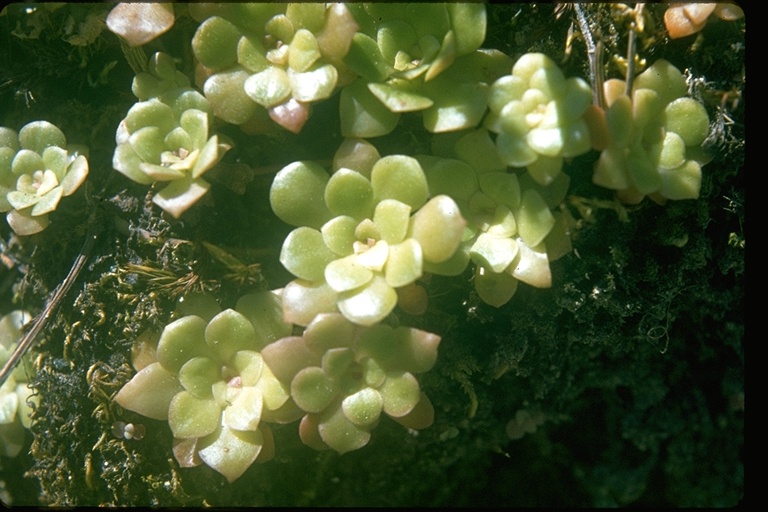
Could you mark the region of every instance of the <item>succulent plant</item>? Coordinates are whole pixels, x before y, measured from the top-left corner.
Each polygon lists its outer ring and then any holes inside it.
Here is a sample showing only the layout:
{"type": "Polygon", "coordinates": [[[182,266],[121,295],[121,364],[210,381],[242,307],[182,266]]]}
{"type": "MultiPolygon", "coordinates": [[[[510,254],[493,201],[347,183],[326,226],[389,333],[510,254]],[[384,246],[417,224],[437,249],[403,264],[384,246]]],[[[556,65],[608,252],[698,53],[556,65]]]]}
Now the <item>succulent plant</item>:
{"type": "Polygon", "coordinates": [[[117,145],[113,157],[113,167],[135,182],[146,185],[160,182],[167,183],[153,198],[153,202],[177,219],[209,190],[210,184],[202,176],[215,165],[232,146],[218,135],[209,133],[212,115],[208,101],[203,95],[188,86],[188,80],[176,70],[171,58],[162,54],[156,54],[150,63],[148,72],[137,75],[132,88],[139,101],[132,106],[118,127],[116,138],[117,145]]]}
{"type": "Polygon", "coordinates": [[[457,274],[463,269],[462,262],[472,261],[475,265],[474,286],[479,296],[486,303],[498,307],[509,301],[517,290],[518,281],[542,288],[551,286],[550,262],[570,252],[569,217],[557,210],[568,189],[570,178],[563,173],[558,174],[548,186],[543,186],[535,182],[528,173],[508,171],[498,154],[488,131],[482,128],[447,138],[445,142],[436,141],[436,152],[443,156],[420,157],[431,191],[454,197],[468,223],[468,231],[459,253],[451,263],[454,272],[442,268],[443,273],[457,274]]]}
{"type": "Polygon", "coordinates": [[[191,83],[189,78],[183,73],[177,69],[174,60],[170,55],[160,52],[156,52],[146,64],[146,70],[137,74],[132,81],[132,92],[136,98],[142,101],[146,101],[152,98],[158,98],[173,90],[180,89],[187,91],[191,88],[191,83]]]}
{"type": "Polygon", "coordinates": [[[511,74],[501,77],[491,85],[488,103],[490,111],[484,122],[485,127],[496,134],[496,145],[502,160],[506,165],[519,168],[525,167],[537,183],[544,185],[551,183],[561,172],[563,159],[577,156],[590,150],[590,134],[584,115],[592,101],[592,92],[586,81],[580,78],[567,78],[552,59],[541,53],[529,53],[520,57],[514,64],[511,74]]]}
{"type": "Polygon", "coordinates": [[[504,53],[479,49],[485,38],[486,10],[482,3],[362,3],[349,5],[361,28],[354,36],[345,62],[360,77],[342,90],[340,101],[341,130],[345,137],[376,137],[392,132],[403,112],[422,112],[425,127],[432,132],[445,132],[474,127],[480,123],[487,108],[488,85],[506,71],[511,61],[504,53]]]}
{"type": "Polygon", "coordinates": [[[267,422],[285,423],[297,419],[301,413],[289,399],[289,388],[278,381],[259,353],[268,344],[291,333],[292,325],[282,322],[279,295],[268,291],[247,294],[239,299],[234,309],[222,310],[213,298],[207,295],[187,297],[180,307],[181,316],[165,327],[154,350],[142,350],[135,359],[138,372],[115,396],[115,401],[124,408],[154,419],[167,420],[174,436],[174,454],[181,467],[192,467],[204,463],[221,473],[231,482],[243,474],[252,463],[268,460],[274,453],[273,437],[267,422]]]}
{"type": "Polygon", "coordinates": [[[590,128],[593,132],[593,146],[602,152],[594,168],[593,183],[617,191],[617,196],[625,203],[636,204],[646,196],[659,203],[667,200],[696,199],[699,195],[701,180],[701,166],[709,160],[701,146],[709,132],[709,117],[703,105],[690,97],[686,97],[687,87],[685,78],[679,70],[666,60],[658,60],[634,79],[631,96],[626,95],[626,83],[622,80],[613,79],[605,81],[606,111],[593,110],[594,115],[590,121],[590,128]]]}
{"type": "Polygon", "coordinates": [[[8,212],[6,219],[13,230],[20,235],[29,235],[40,232],[49,225],[48,215],[56,209],[61,198],[73,194],[85,180],[89,171],[86,148],[68,145],[64,133],[56,126],[46,121],[34,121],[26,124],[19,132],[0,126],[0,212],[8,212]]]}
{"type": "Polygon", "coordinates": [[[702,30],[711,16],[716,16],[722,20],[731,21],[743,18],[745,14],[741,7],[733,3],[681,3],[670,4],[664,14],[664,23],[671,38],[679,38],[694,34],[702,30]]]}
{"type": "Polygon", "coordinates": [[[466,223],[453,199],[446,195],[431,196],[423,170],[416,159],[401,154],[378,158],[378,153],[370,144],[358,140],[345,143],[337,154],[336,162],[339,166],[331,176],[318,164],[307,161],[294,162],[285,167],[275,176],[270,193],[272,209],[281,220],[298,227],[289,234],[282,247],[280,261],[297,278],[285,287],[283,299],[286,321],[305,326],[319,313],[339,310],[348,319],[356,323],[369,326],[382,320],[392,311],[398,301],[396,289],[411,284],[423,275],[425,265],[442,263],[453,257],[462,239],[466,223]]]}
{"type": "Polygon", "coordinates": [[[275,4],[206,4],[191,6],[190,11],[200,23],[191,45],[199,63],[198,72],[206,96],[211,102],[215,115],[233,124],[244,124],[263,126],[268,119],[264,114],[283,127],[295,133],[299,133],[309,117],[312,103],[326,99],[334,93],[339,85],[348,82],[350,74],[343,62],[352,38],[358,27],[345,4],[299,3],[275,4]]]}
{"type": "MultiPolygon", "coordinates": [[[[12,372],[0,388],[0,453],[9,457],[13,457],[19,454],[24,444],[25,429],[29,429],[31,422],[31,404],[39,402],[37,396],[33,395],[33,391],[28,384],[28,375],[34,370],[29,363],[28,356],[25,356],[12,372]]],[[[15,310],[0,318],[0,366],[6,363],[21,338],[21,328],[32,319],[30,314],[21,310],[15,310]]]]}
{"type": "Polygon", "coordinates": [[[382,414],[410,428],[419,429],[431,425],[434,415],[432,404],[421,389],[415,375],[430,370],[436,361],[440,336],[408,327],[394,328],[381,324],[370,327],[361,327],[351,322],[338,313],[319,314],[307,327],[302,336],[289,336],[267,346],[262,352],[265,361],[280,381],[289,384],[293,401],[304,411],[299,428],[300,436],[304,443],[316,449],[333,449],[340,453],[356,450],[366,445],[382,414]]]}
{"type": "Polygon", "coordinates": [[[174,25],[175,15],[172,3],[143,3],[121,2],[112,9],[106,19],[106,23],[109,30],[123,38],[132,46],[140,46],[153,40],[169,30],[174,25]]]}

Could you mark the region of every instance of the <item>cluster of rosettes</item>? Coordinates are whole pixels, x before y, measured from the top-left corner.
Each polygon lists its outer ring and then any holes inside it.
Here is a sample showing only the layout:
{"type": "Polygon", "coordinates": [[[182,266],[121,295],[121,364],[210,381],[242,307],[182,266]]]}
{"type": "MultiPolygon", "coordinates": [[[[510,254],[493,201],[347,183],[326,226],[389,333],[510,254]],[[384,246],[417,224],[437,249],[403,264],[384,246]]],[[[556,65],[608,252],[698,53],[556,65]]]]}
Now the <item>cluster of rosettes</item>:
{"type": "Polygon", "coordinates": [[[492,84],[488,102],[490,110],[484,121],[485,127],[496,134],[496,145],[502,161],[510,167],[526,168],[536,182],[542,185],[548,185],[560,174],[564,159],[581,155],[590,150],[590,134],[584,115],[592,101],[592,92],[587,82],[580,78],[567,78],[553,60],[541,53],[528,53],[519,58],[512,68],[512,73],[500,78],[492,84]]]}
{"type": "Polygon", "coordinates": [[[174,435],[174,454],[181,467],[192,467],[205,463],[232,481],[239,477],[253,462],[269,460],[274,454],[273,436],[266,422],[283,423],[297,419],[301,413],[289,399],[289,388],[278,381],[262,359],[261,350],[271,342],[291,333],[291,325],[283,322],[279,298],[271,292],[258,292],[240,298],[234,309],[222,310],[213,298],[206,295],[188,297],[180,306],[181,317],[165,327],[155,347],[145,343],[133,362],[138,372],[116,395],[115,401],[124,408],[154,419],[167,420],[174,435]]]}
{"type": "Polygon", "coordinates": [[[377,137],[391,132],[397,124],[401,114],[407,112],[422,112],[425,127],[432,132],[454,131],[476,126],[481,120],[487,108],[488,84],[500,76],[510,59],[500,52],[479,50],[485,36],[486,12],[483,3],[410,3],[406,4],[376,3],[350,4],[350,9],[361,28],[355,35],[345,61],[359,78],[342,90],[340,101],[341,132],[346,137],[377,137]]]}
{"type": "Polygon", "coordinates": [[[466,222],[453,199],[445,195],[431,195],[426,177],[417,159],[402,155],[380,157],[375,148],[365,141],[349,139],[338,150],[334,165],[335,171],[330,175],[320,166],[312,162],[295,162],[285,167],[275,176],[270,193],[271,208],[281,220],[298,227],[288,235],[281,250],[280,261],[297,278],[285,287],[283,299],[286,320],[299,325],[307,325],[317,314],[338,311],[352,322],[369,326],[381,321],[394,309],[398,300],[396,289],[409,285],[422,276],[426,266],[446,262],[454,256],[464,236],[466,222]]]}
{"type": "Polygon", "coordinates": [[[370,327],[362,327],[351,322],[338,313],[319,314],[307,327],[302,336],[286,337],[266,347],[262,352],[264,359],[279,380],[289,385],[292,399],[304,413],[299,430],[301,438],[305,444],[320,450],[330,448],[342,453],[358,449],[366,445],[382,413],[406,427],[418,429],[432,425],[434,411],[430,401],[421,390],[415,375],[430,370],[436,361],[440,336],[408,327],[394,328],[381,324],[370,327]]]}
{"type": "Polygon", "coordinates": [[[49,225],[48,214],[56,209],[62,197],[72,195],[85,180],[89,172],[87,149],[77,146],[68,146],[64,133],[57,127],[46,121],[36,121],[26,124],[19,132],[0,126],[0,212],[8,212],[6,217],[9,225],[18,235],[29,235],[40,232],[49,225]]]}
{"type": "Polygon", "coordinates": [[[116,394],[115,401],[124,408],[154,419],[168,421],[174,437],[173,452],[181,467],[193,467],[204,463],[234,482],[254,463],[269,460],[275,453],[274,439],[268,423],[285,424],[301,419],[300,437],[309,447],[347,452],[365,446],[382,412],[409,428],[424,428],[433,422],[433,410],[414,375],[428,370],[435,364],[440,336],[415,329],[380,326],[364,328],[350,322],[338,313],[317,315],[301,336],[291,336],[293,326],[283,321],[280,292],[260,291],[240,297],[234,309],[222,309],[210,295],[192,295],[180,302],[179,317],[165,327],[155,344],[141,339],[133,356],[137,374],[116,394]]]}
{"type": "Polygon", "coordinates": [[[571,251],[570,228],[572,221],[569,215],[558,210],[568,190],[570,178],[561,172],[546,187],[535,182],[529,174],[521,171],[508,171],[495,150],[494,144],[487,130],[481,129],[446,137],[436,145],[435,152],[441,155],[420,157],[431,191],[437,194],[445,194],[455,199],[468,223],[468,229],[460,250],[450,263],[450,267],[437,268],[445,274],[452,275],[461,273],[469,260],[475,264],[474,285],[479,296],[486,303],[498,307],[509,301],[516,292],[519,280],[540,289],[551,286],[551,273],[549,263],[571,251]]]}
{"type": "MultiPolygon", "coordinates": [[[[20,453],[24,444],[25,429],[29,429],[31,422],[31,404],[35,404],[39,401],[28,384],[28,375],[34,371],[26,355],[12,372],[0,388],[0,454],[10,457],[14,457],[20,453]]],[[[21,328],[32,319],[30,314],[20,310],[15,310],[0,318],[0,366],[4,365],[10,358],[21,337],[21,328]]]]}
{"type": "Polygon", "coordinates": [[[176,70],[172,58],[161,52],[153,56],[148,65],[148,71],[138,74],[133,80],[132,91],[139,101],[132,106],[118,127],[116,138],[117,145],[113,157],[113,167],[135,182],[146,185],[161,181],[166,184],[153,198],[153,202],[177,219],[209,190],[211,184],[203,178],[203,174],[215,166],[231,146],[217,135],[209,134],[212,115],[207,99],[191,87],[188,78],[176,70]]]}
{"type": "MultiPolygon", "coordinates": [[[[415,377],[435,365],[440,336],[416,329],[382,324],[398,304],[407,312],[423,312],[423,304],[404,304],[424,274],[460,275],[473,263],[475,292],[484,302],[499,308],[513,297],[520,281],[541,289],[552,285],[550,262],[570,252],[573,220],[562,205],[571,180],[562,170],[565,161],[594,149],[602,152],[595,166],[594,183],[617,190],[622,201],[637,202],[647,195],[657,201],[698,197],[703,158],[699,152],[709,127],[705,107],[686,95],[685,79],[671,64],[661,60],[635,79],[631,96],[622,80],[606,81],[607,111],[592,103],[592,90],[582,78],[566,78],[554,61],[540,53],[525,54],[515,63],[501,52],[481,50],[487,18],[483,4],[243,4],[191,4],[188,11],[199,24],[192,42],[200,95],[166,55],[157,53],[132,87],[138,100],[118,129],[114,168],[139,183],[170,182],[153,200],[177,218],[209,189],[202,177],[230,147],[208,131],[213,116],[253,133],[278,125],[298,134],[308,119],[312,104],[339,92],[341,133],[346,138],[334,155],[331,173],[312,161],[295,161],[276,173],[269,194],[273,213],[294,228],[283,242],[279,260],[295,278],[279,292],[259,292],[242,297],[233,308],[223,310],[209,295],[186,298],[177,317],[134,363],[138,373],[115,397],[125,409],[168,422],[175,438],[173,452],[183,468],[205,463],[233,482],[254,462],[268,460],[275,452],[269,423],[300,422],[299,433],[305,445],[344,453],[365,446],[383,414],[412,429],[431,425],[434,411],[415,377]],[[426,130],[436,134],[431,155],[380,154],[366,139],[391,133],[404,112],[421,112],[426,130]]],[[[512,439],[534,430],[544,420],[540,411],[519,411],[507,430],[512,439]]]]}
{"type": "Polygon", "coordinates": [[[602,152],[594,168],[593,183],[617,191],[618,198],[626,203],[637,204],[646,196],[659,203],[669,200],[693,199],[698,198],[701,184],[701,167],[708,159],[701,147],[709,132],[709,118],[703,104],[687,96],[687,86],[685,78],[679,70],[666,60],[659,60],[635,78],[630,97],[626,92],[626,83],[621,80],[607,80],[604,86],[607,108],[604,112],[597,110],[591,120],[592,145],[602,152]]]}
{"type": "Polygon", "coordinates": [[[302,3],[235,3],[231,4],[190,4],[189,12],[200,24],[191,43],[198,64],[197,76],[216,116],[228,122],[256,131],[265,129],[264,124],[269,118],[294,133],[299,133],[310,115],[311,103],[330,98],[338,86],[348,82],[350,74],[343,62],[352,38],[358,27],[345,4],[302,3]]]}

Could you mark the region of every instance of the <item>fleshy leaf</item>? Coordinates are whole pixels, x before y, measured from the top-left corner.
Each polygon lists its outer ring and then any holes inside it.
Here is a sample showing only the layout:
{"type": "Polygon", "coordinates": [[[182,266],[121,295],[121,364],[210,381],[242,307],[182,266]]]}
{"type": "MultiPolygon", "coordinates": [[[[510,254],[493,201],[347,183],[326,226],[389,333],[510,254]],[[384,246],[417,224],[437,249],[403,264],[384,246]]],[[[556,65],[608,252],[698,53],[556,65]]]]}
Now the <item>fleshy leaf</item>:
{"type": "Polygon", "coordinates": [[[288,77],[291,88],[293,92],[293,96],[296,101],[308,103],[323,100],[331,96],[335,89],[338,78],[338,73],[335,66],[327,64],[310,71],[298,73],[293,72],[289,72],[288,77]]]}
{"type": "Polygon", "coordinates": [[[332,412],[329,416],[324,416],[319,423],[318,430],[323,441],[329,446],[341,454],[361,448],[369,442],[371,433],[367,430],[357,426],[348,419],[340,406],[332,412]]]}
{"type": "Polygon", "coordinates": [[[391,111],[396,113],[418,111],[423,110],[432,106],[434,102],[430,99],[426,97],[406,90],[402,90],[385,84],[375,83],[370,83],[367,88],[391,111]]]}
{"type": "Polygon", "coordinates": [[[663,197],[674,200],[689,199],[695,199],[699,197],[702,176],[701,171],[701,166],[695,161],[689,160],[679,168],[667,170],[665,169],[660,170],[660,174],[662,182],[660,190],[663,197]]]}
{"type": "Polygon", "coordinates": [[[191,180],[183,179],[177,179],[172,181],[164,188],[153,197],[153,202],[159,206],[175,218],[178,218],[204,195],[206,194],[210,187],[210,183],[201,178],[191,180]]]}
{"type": "Polygon", "coordinates": [[[333,251],[338,256],[346,256],[352,254],[353,250],[353,245],[356,240],[355,231],[358,223],[354,218],[344,215],[340,215],[330,220],[322,226],[321,231],[325,245],[333,251]]]}
{"type": "Polygon", "coordinates": [[[308,348],[302,337],[298,336],[288,336],[270,344],[262,350],[261,354],[264,362],[270,369],[276,378],[281,382],[289,385],[297,373],[301,370],[308,367],[313,366],[317,367],[320,363],[320,355],[308,348]]]}
{"type": "Polygon", "coordinates": [[[242,314],[232,309],[226,309],[211,319],[205,330],[205,339],[210,350],[215,354],[219,361],[227,361],[238,351],[243,350],[256,349],[255,331],[250,321],[242,314]]]}
{"type": "Polygon", "coordinates": [[[242,296],[236,303],[236,310],[248,318],[254,328],[256,343],[254,350],[259,350],[271,342],[291,334],[292,327],[290,323],[283,321],[281,301],[277,295],[270,291],[263,291],[242,296]]]}
{"type": "Polygon", "coordinates": [[[499,273],[504,271],[511,263],[517,254],[518,249],[516,240],[509,238],[497,238],[486,233],[481,233],[472,247],[470,251],[470,256],[477,265],[490,269],[494,273],[499,273]]]}
{"type": "Polygon", "coordinates": [[[197,59],[205,66],[214,69],[225,69],[236,63],[237,57],[237,46],[241,36],[241,31],[233,24],[220,16],[211,16],[201,23],[194,35],[192,42],[192,48],[197,59]]]}
{"type": "Polygon", "coordinates": [[[361,78],[341,89],[340,108],[341,130],[342,136],[349,137],[370,138],[385,135],[393,130],[399,121],[400,114],[392,112],[384,105],[368,90],[366,82],[361,78]]]}
{"type": "Polygon", "coordinates": [[[389,254],[385,268],[385,277],[387,284],[394,288],[398,288],[411,283],[423,275],[423,258],[421,245],[414,239],[410,238],[401,243],[390,246],[389,254]]]}
{"type": "Polygon", "coordinates": [[[47,215],[37,216],[33,216],[27,211],[12,210],[7,214],[6,218],[9,225],[14,231],[17,234],[23,236],[34,234],[39,232],[46,228],[49,224],[49,220],[47,215]]]}
{"type": "Polygon", "coordinates": [[[225,476],[230,483],[240,477],[255,461],[263,448],[264,436],[260,430],[250,431],[235,431],[225,425],[221,425],[220,429],[199,441],[199,456],[208,466],[225,476]]]}
{"type": "Polygon", "coordinates": [[[33,151],[41,155],[48,146],[56,146],[62,148],[66,147],[66,138],[63,132],[59,128],[47,121],[33,121],[22,127],[18,134],[18,138],[21,148],[33,151]]]}
{"type": "Polygon", "coordinates": [[[316,163],[299,161],[288,165],[278,172],[273,181],[270,191],[270,202],[272,209],[279,218],[288,224],[295,226],[307,226],[319,229],[323,224],[331,218],[331,214],[325,205],[324,196],[326,184],[329,179],[328,173],[316,163]]]}
{"type": "Polygon", "coordinates": [[[318,413],[326,409],[339,391],[338,385],[326,375],[320,367],[309,367],[303,369],[296,374],[291,384],[291,395],[294,399],[297,405],[305,411],[310,412],[318,413]]]}
{"type": "Polygon", "coordinates": [[[140,371],[127,383],[123,386],[115,397],[115,401],[126,409],[133,411],[153,419],[167,420],[170,403],[174,396],[184,390],[175,375],[169,372],[156,362],[145,367],[140,371]]]}
{"type": "Polygon", "coordinates": [[[342,401],[342,409],[346,417],[355,425],[359,427],[368,428],[372,427],[379,418],[383,408],[384,401],[378,390],[367,387],[357,392],[348,396],[342,401]]]}
{"type": "Polygon", "coordinates": [[[311,281],[318,281],[323,279],[326,266],[335,259],[335,255],[324,243],[322,234],[315,229],[308,227],[299,227],[292,231],[284,241],[280,255],[280,261],[286,269],[296,276],[311,281]]]}
{"type": "Polygon", "coordinates": [[[357,263],[357,258],[354,254],[349,256],[332,261],[326,266],[324,275],[327,283],[335,292],[342,292],[358,288],[368,283],[373,278],[373,272],[369,269],[357,263]]]}
{"type": "Polygon", "coordinates": [[[519,243],[519,252],[515,262],[507,270],[513,277],[530,285],[540,288],[547,288],[551,286],[552,282],[552,278],[546,249],[543,245],[532,248],[524,243],[519,243]]]}
{"type": "Polygon", "coordinates": [[[370,283],[359,289],[339,294],[339,299],[337,303],[339,309],[346,318],[361,325],[370,326],[384,319],[394,308],[397,302],[397,295],[393,288],[387,284],[383,277],[375,275],[370,283]]]}
{"type": "Polygon", "coordinates": [[[168,411],[168,421],[175,438],[196,438],[206,436],[216,430],[221,420],[221,409],[213,398],[200,399],[185,390],[173,396],[168,411]]]}
{"type": "Polygon", "coordinates": [[[285,70],[275,66],[270,66],[264,70],[251,76],[245,81],[244,90],[253,101],[266,108],[272,107],[281,103],[288,99],[291,94],[291,86],[288,75],[285,70]]]}
{"type": "Polygon", "coordinates": [[[431,426],[434,420],[434,408],[431,402],[426,395],[422,391],[420,400],[414,408],[407,414],[401,417],[393,417],[392,419],[408,428],[417,429],[422,429],[431,426]]]}
{"type": "Polygon", "coordinates": [[[390,155],[380,159],[374,166],[371,173],[371,184],[373,188],[374,199],[377,203],[385,199],[395,199],[409,206],[415,211],[425,203],[429,195],[429,191],[426,177],[419,163],[415,158],[403,155],[390,155]]]}
{"type": "Polygon", "coordinates": [[[498,308],[507,303],[514,295],[518,286],[518,280],[507,272],[495,273],[478,265],[475,272],[474,281],[475,289],[482,300],[488,304],[498,308]]]}
{"type": "Polygon", "coordinates": [[[339,169],[330,178],[325,189],[324,196],[325,202],[331,212],[335,215],[345,215],[360,220],[371,217],[373,211],[373,190],[370,181],[359,173],[348,169],[339,169]]]}
{"type": "Polygon", "coordinates": [[[75,192],[85,180],[89,172],[89,165],[87,159],[82,155],[78,155],[70,165],[66,174],[60,182],[64,196],[68,196],[75,192]]]}
{"type": "Polygon", "coordinates": [[[441,195],[432,198],[414,214],[410,231],[410,235],[420,243],[422,249],[424,260],[436,263],[440,263],[449,259],[456,251],[461,243],[466,221],[461,214],[458,205],[449,196],[441,195]]]}
{"type": "Polygon", "coordinates": [[[321,353],[330,349],[340,347],[349,347],[353,346],[357,331],[357,326],[338,313],[329,313],[317,316],[306,328],[303,337],[308,348],[317,352],[321,353]]]}
{"type": "Polygon", "coordinates": [[[668,105],[664,112],[665,128],[670,132],[677,133],[684,141],[686,146],[699,146],[705,139],[709,130],[709,119],[706,110],[702,104],[692,98],[684,97],[675,100],[668,105]]]}
{"type": "Polygon", "coordinates": [[[221,379],[220,364],[207,357],[195,357],[186,362],[179,371],[178,379],[182,386],[189,392],[196,397],[201,399],[212,398],[212,385],[221,379]]]}
{"type": "Polygon", "coordinates": [[[222,420],[222,424],[234,430],[243,431],[249,430],[252,431],[257,429],[260,421],[263,404],[262,391],[255,387],[242,387],[235,393],[233,398],[224,410],[222,420]]]}
{"type": "Polygon", "coordinates": [[[398,244],[404,240],[407,232],[411,209],[408,205],[394,199],[386,199],[381,201],[376,205],[374,213],[373,220],[379,231],[381,238],[389,244],[398,244]]]}
{"type": "Polygon", "coordinates": [[[389,372],[383,384],[379,390],[383,399],[383,411],[390,416],[395,417],[400,417],[405,415],[412,411],[420,399],[420,391],[418,382],[414,376],[407,372],[389,372]]]}
{"type": "Polygon", "coordinates": [[[300,279],[296,279],[287,284],[283,290],[283,317],[285,321],[301,326],[307,326],[318,314],[338,311],[336,303],[338,295],[325,281],[319,282],[312,282],[300,279]]]}
{"type": "Polygon", "coordinates": [[[546,236],[551,230],[555,222],[554,217],[546,204],[538,192],[528,189],[523,192],[520,208],[516,217],[520,234],[524,241],[530,246],[538,245],[546,236]]]}
{"type": "Polygon", "coordinates": [[[159,363],[169,372],[177,373],[183,364],[194,357],[207,355],[208,349],[205,340],[206,321],[199,317],[190,315],[176,320],[165,327],[158,342],[157,355],[159,363]]]}
{"type": "Polygon", "coordinates": [[[350,371],[351,367],[355,360],[355,354],[352,348],[347,347],[329,348],[323,355],[321,363],[321,367],[326,375],[332,379],[337,380],[341,379],[346,372],[350,371]]]}
{"type": "Polygon", "coordinates": [[[224,373],[224,377],[231,379],[229,372],[236,374],[239,378],[238,384],[243,387],[255,386],[261,377],[264,369],[263,359],[260,353],[252,350],[239,350],[230,360],[228,366],[222,369],[224,373]]]}

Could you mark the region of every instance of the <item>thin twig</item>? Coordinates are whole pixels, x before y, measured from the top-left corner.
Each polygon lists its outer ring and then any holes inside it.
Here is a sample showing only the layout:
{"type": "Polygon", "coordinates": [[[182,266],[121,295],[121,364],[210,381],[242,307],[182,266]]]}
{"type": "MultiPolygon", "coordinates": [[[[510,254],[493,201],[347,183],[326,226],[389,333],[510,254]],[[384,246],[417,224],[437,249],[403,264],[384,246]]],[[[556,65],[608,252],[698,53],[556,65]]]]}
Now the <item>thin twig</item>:
{"type": "Polygon", "coordinates": [[[580,3],[575,3],[574,8],[579,26],[585,42],[590,65],[590,70],[593,93],[593,103],[598,106],[604,109],[606,108],[603,83],[604,83],[602,60],[603,43],[600,39],[595,42],[588,21],[580,3]]]}
{"type": "Polygon", "coordinates": [[[626,79],[626,85],[625,94],[632,99],[632,89],[634,78],[636,37],[636,33],[634,27],[630,27],[628,39],[627,64],[626,79]]]}
{"type": "Polygon", "coordinates": [[[69,272],[62,282],[57,286],[41,312],[32,320],[30,328],[24,335],[16,348],[0,371],[0,387],[5,382],[12,371],[24,355],[35,342],[37,337],[44,327],[46,323],[55,313],[58,307],[83,269],[97,238],[101,223],[92,220],[84,243],[69,272]]]}

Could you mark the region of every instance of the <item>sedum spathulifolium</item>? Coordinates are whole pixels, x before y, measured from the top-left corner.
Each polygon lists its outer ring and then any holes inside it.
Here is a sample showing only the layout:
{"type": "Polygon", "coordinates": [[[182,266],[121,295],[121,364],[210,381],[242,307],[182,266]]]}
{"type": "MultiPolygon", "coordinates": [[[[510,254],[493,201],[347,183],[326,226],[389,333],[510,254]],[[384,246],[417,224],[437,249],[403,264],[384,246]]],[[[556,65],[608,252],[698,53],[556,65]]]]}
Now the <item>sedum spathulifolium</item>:
{"type": "Polygon", "coordinates": [[[300,161],[287,165],[275,176],[270,192],[271,208],[281,220],[296,227],[285,240],[280,255],[281,264],[297,278],[286,286],[282,295],[286,321],[305,326],[319,313],[339,311],[350,321],[369,326],[381,321],[394,309],[398,300],[396,289],[409,285],[422,276],[427,265],[445,263],[455,255],[464,236],[466,222],[453,199],[443,194],[431,195],[422,166],[415,158],[403,155],[380,156],[373,146],[361,140],[350,139],[342,145],[336,156],[336,170],[331,174],[314,162],[300,161]]]}
{"type": "Polygon", "coordinates": [[[56,126],[46,121],[32,121],[18,131],[0,126],[0,212],[7,212],[6,219],[11,228],[19,235],[30,235],[40,232],[49,225],[49,214],[56,209],[61,199],[74,193],[85,180],[89,172],[87,149],[77,146],[68,146],[64,133],[56,126]]]}
{"type": "Polygon", "coordinates": [[[139,101],[132,106],[118,127],[112,167],[135,182],[145,185],[161,182],[165,185],[153,197],[153,202],[177,219],[210,190],[210,184],[202,175],[213,168],[232,146],[216,134],[210,134],[213,116],[207,99],[191,87],[188,77],[177,71],[171,56],[157,52],[150,61],[147,72],[140,73],[133,79],[132,90],[139,101]]]}
{"type": "Polygon", "coordinates": [[[352,3],[349,7],[360,27],[354,36],[345,62],[358,77],[342,90],[340,100],[341,132],[346,137],[375,137],[391,133],[404,112],[421,112],[425,129],[435,133],[459,130],[477,126],[485,115],[490,84],[511,66],[509,57],[498,51],[479,49],[485,39],[486,23],[486,7],[481,3],[352,3]]]}
{"type": "Polygon", "coordinates": [[[566,78],[561,70],[552,59],[541,53],[529,53],[522,56],[515,62],[511,73],[500,78],[492,84],[488,102],[490,111],[484,122],[484,126],[496,135],[495,142],[502,161],[508,166],[527,169],[533,179],[541,185],[549,185],[561,172],[564,159],[584,154],[591,149],[589,129],[584,116],[592,101],[591,87],[581,78],[566,78]]]}
{"type": "Polygon", "coordinates": [[[116,394],[115,401],[124,408],[154,419],[167,420],[174,437],[173,452],[181,467],[193,467],[204,463],[222,474],[231,482],[243,474],[253,463],[268,460],[275,454],[272,433],[267,423],[287,423],[300,417],[301,413],[290,399],[289,388],[277,380],[262,358],[261,350],[270,343],[291,333],[291,325],[283,323],[279,295],[264,290],[241,297],[234,308],[222,309],[210,295],[187,297],[180,307],[182,316],[164,327],[155,350],[146,350],[133,360],[139,372],[116,394]]]}
{"type": "Polygon", "coordinates": [[[598,136],[593,137],[593,146],[602,152],[594,168],[593,183],[617,191],[618,198],[626,203],[635,204],[647,196],[659,204],[667,200],[698,199],[701,183],[701,167],[709,160],[701,147],[709,131],[709,117],[703,105],[686,94],[688,88],[684,75],[667,60],[658,60],[634,79],[631,96],[626,95],[626,81],[614,79],[608,80],[604,83],[607,111],[596,110],[591,126],[598,136]]]}
{"type": "Polygon", "coordinates": [[[383,414],[407,427],[416,429],[425,428],[432,424],[434,412],[431,402],[422,391],[415,375],[430,370],[436,361],[440,336],[413,328],[401,327],[395,328],[380,324],[369,327],[359,326],[338,313],[324,313],[315,317],[301,336],[289,336],[272,343],[262,351],[264,359],[279,380],[290,387],[292,399],[303,412],[299,430],[302,441],[309,446],[321,450],[330,448],[342,453],[362,448],[367,442],[383,414]]]}
{"type": "Polygon", "coordinates": [[[310,115],[312,104],[330,97],[338,87],[348,82],[352,76],[343,61],[358,26],[344,3],[252,3],[212,4],[190,4],[190,13],[200,23],[192,41],[192,48],[198,63],[197,76],[216,116],[230,123],[240,125],[251,132],[269,129],[270,119],[291,132],[299,133],[310,115]]]}
{"type": "Polygon", "coordinates": [[[569,252],[571,248],[569,230],[571,217],[557,210],[567,193],[570,179],[565,173],[560,173],[546,186],[539,185],[524,169],[509,170],[501,158],[488,131],[483,128],[435,140],[435,152],[442,156],[420,156],[419,160],[424,168],[431,192],[453,196],[468,222],[467,234],[456,257],[448,265],[427,266],[428,271],[442,270],[443,274],[454,275],[460,273],[469,260],[475,265],[474,286],[481,299],[492,306],[499,307],[509,301],[516,292],[519,281],[541,289],[551,286],[552,281],[549,263],[569,252]]]}

